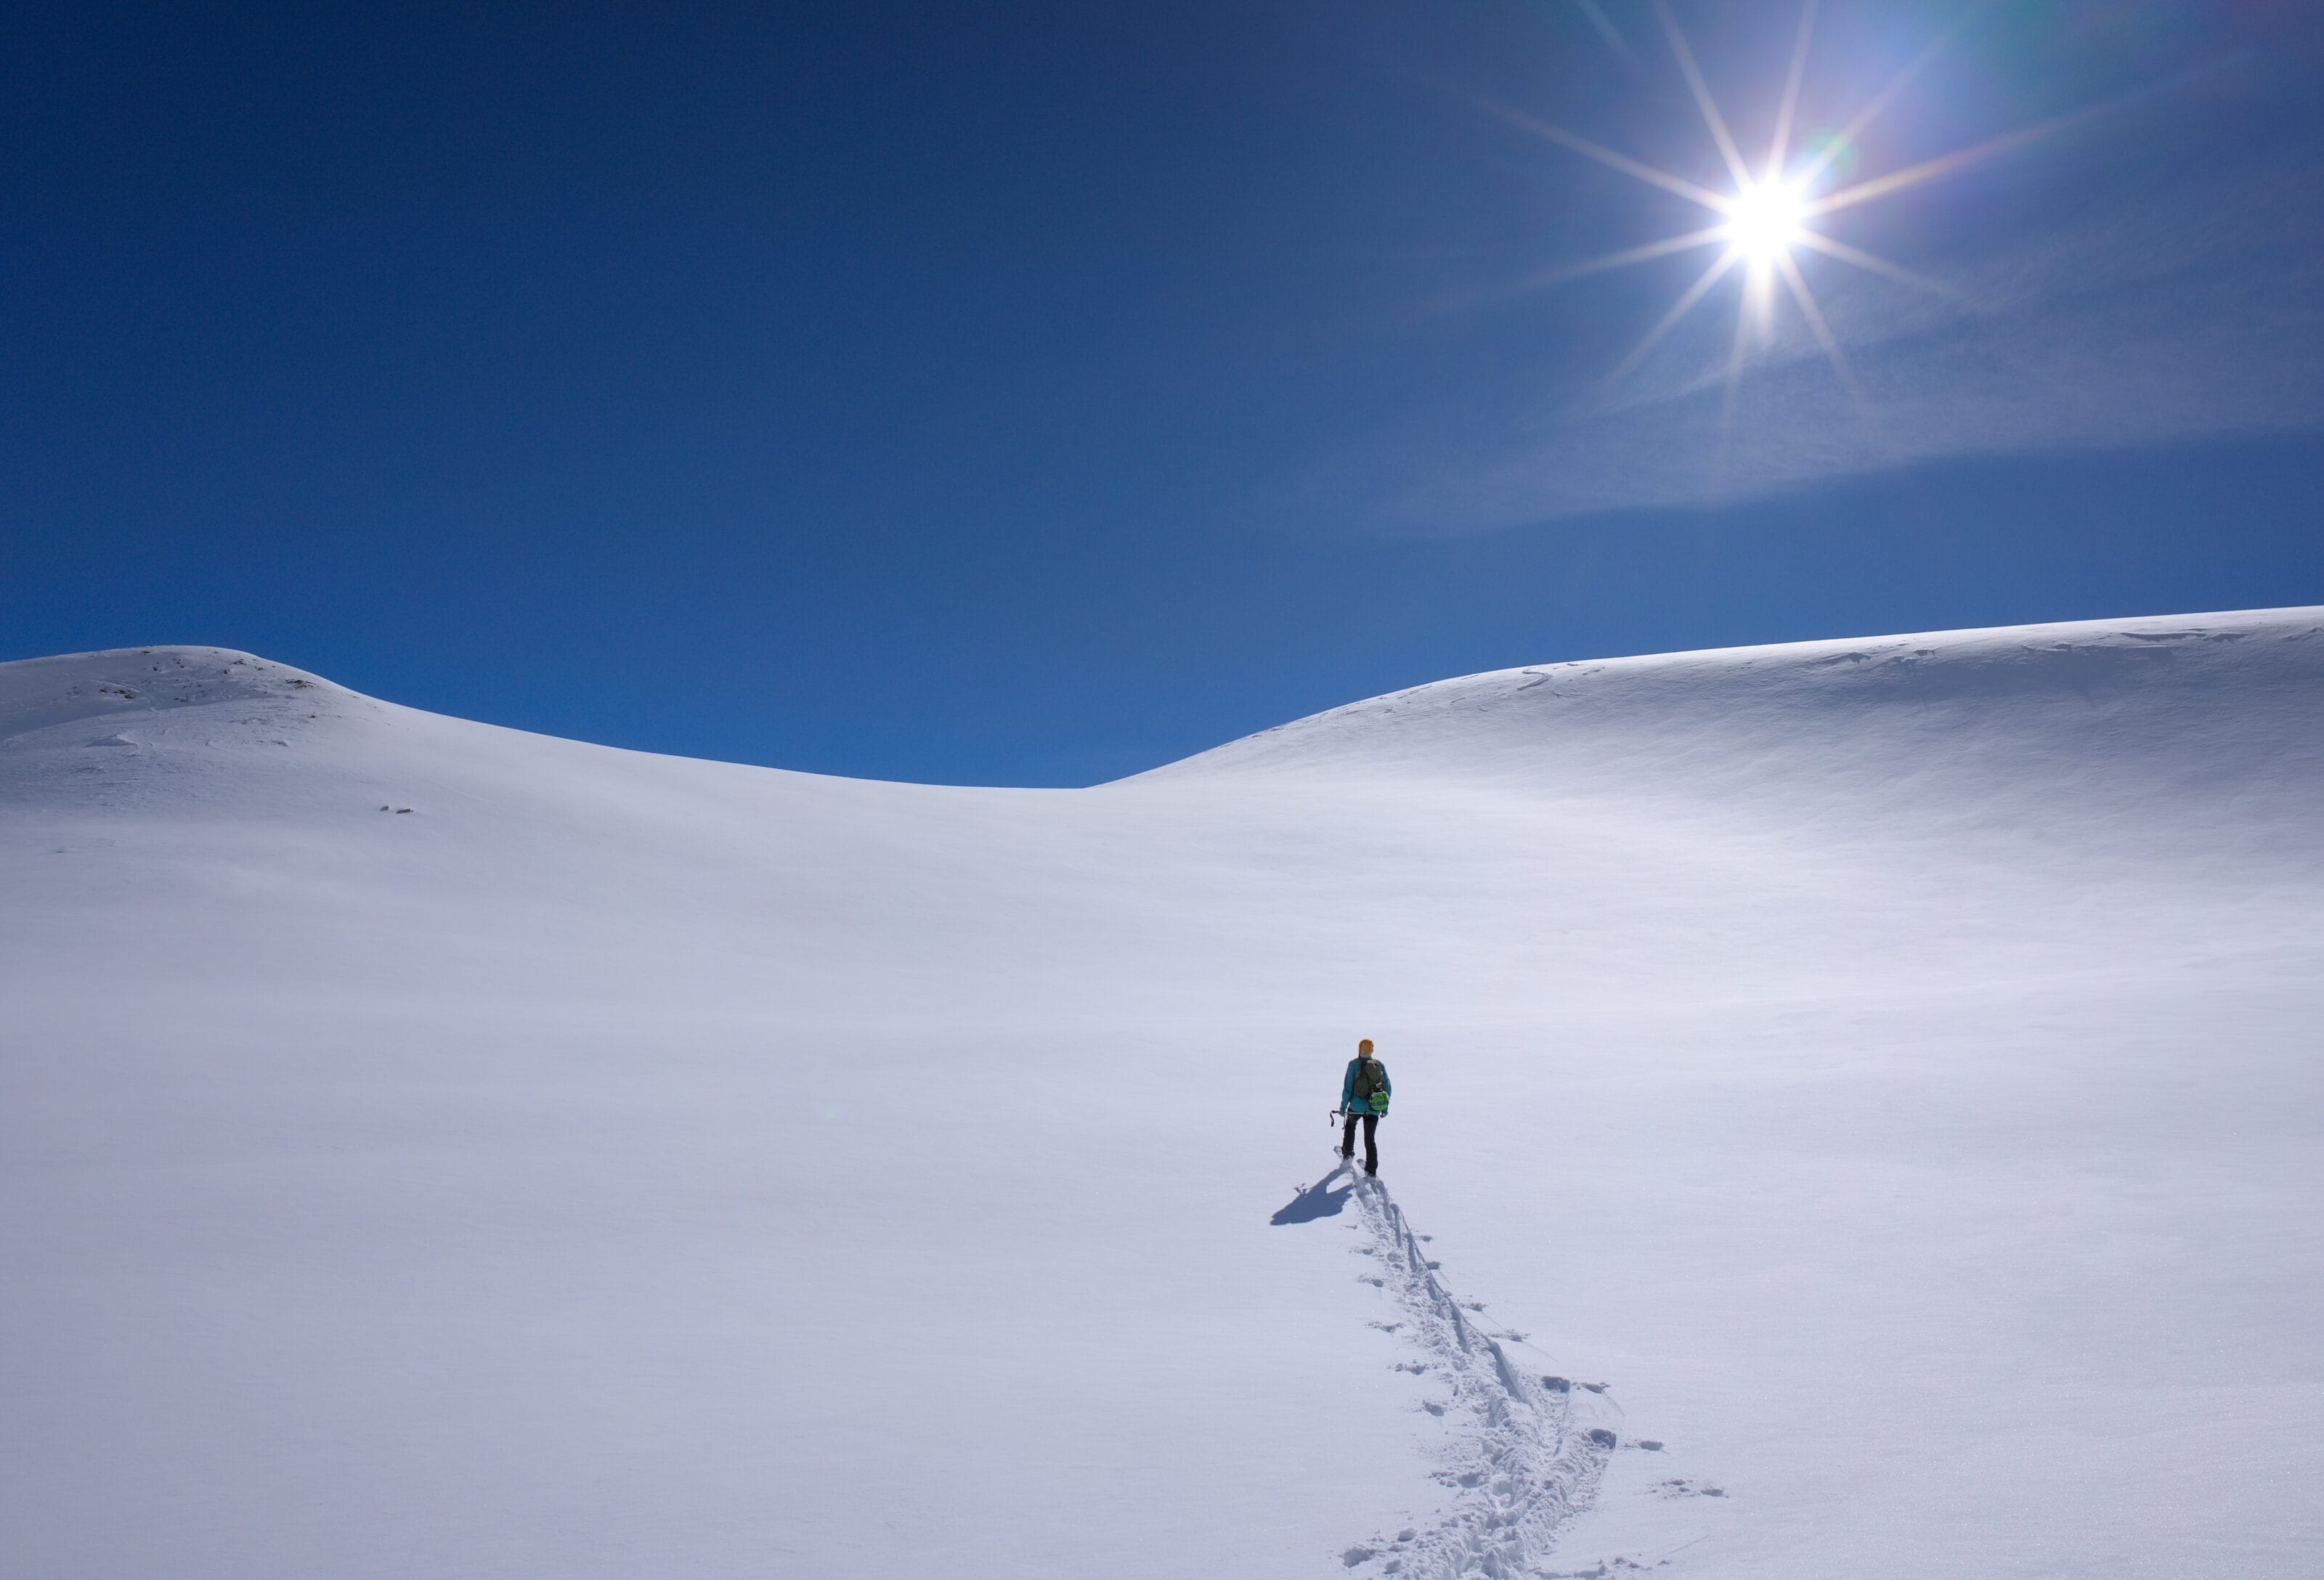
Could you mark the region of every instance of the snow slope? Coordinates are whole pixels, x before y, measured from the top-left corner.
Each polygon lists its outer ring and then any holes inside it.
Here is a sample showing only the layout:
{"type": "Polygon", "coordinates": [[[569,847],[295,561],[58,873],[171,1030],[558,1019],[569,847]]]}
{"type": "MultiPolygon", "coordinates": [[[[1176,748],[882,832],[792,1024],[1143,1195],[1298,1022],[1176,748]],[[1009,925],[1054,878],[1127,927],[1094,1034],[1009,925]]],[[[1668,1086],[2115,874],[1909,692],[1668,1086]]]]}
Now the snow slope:
{"type": "Polygon", "coordinates": [[[1480,675],[1356,704],[1092,791],[1001,791],[864,783],[622,752],[411,712],[243,654],[167,647],[0,665],[0,1546],[14,1574],[73,1576],[1539,1575],[1663,1567],[1674,1576],[2307,1576],[2324,1544],[2319,1024],[2324,1023],[2324,610],[2294,610],[1732,650],[1480,675]],[[1356,1035],[1376,1036],[1398,1085],[1378,1185],[1331,1174],[1321,1119],[1356,1035]]]}

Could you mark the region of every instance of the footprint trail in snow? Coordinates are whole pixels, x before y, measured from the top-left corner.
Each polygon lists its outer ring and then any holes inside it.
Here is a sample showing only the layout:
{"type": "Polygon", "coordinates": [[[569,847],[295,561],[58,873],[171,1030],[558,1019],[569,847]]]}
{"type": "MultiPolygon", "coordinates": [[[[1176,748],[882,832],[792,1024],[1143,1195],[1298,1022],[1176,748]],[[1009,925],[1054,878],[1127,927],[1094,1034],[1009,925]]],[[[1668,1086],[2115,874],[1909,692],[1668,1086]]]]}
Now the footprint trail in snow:
{"type": "Polygon", "coordinates": [[[1430,1376],[1450,1392],[1424,1404],[1452,1428],[1445,1464],[1436,1475],[1456,1496],[1434,1521],[1353,1547],[1342,1555],[1347,1566],[1409,1580],[1531,1580],[1544,1576],[1558,1531],[1591,1502],[1617,1439],[1612,1430],[1580,1418],[1586,1407],[1568,1380],[1521,1370],[1498,1338],[1479,1329],[1469,1308],[1454,1298],[1382,1182],[1358,1175],[1353,1191],[1377,1273],[1366,1277],[1404,1309],[1406,1321],[1388,1325],[1422,1352],[1397,1368],[1430,1376]]]}

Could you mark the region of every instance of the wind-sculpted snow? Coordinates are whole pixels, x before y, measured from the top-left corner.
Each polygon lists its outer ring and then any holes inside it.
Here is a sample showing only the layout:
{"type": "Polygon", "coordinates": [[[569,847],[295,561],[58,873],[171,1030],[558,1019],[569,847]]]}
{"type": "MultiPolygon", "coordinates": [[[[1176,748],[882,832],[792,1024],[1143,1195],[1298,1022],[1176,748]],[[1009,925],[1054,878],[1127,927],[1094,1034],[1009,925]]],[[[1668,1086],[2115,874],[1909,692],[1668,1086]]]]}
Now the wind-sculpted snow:
{"type": "Polygon", "coordinates": [[[1404,1321],[1383,1325],[1404,1332],[1422,1358],[1398,1367],[1419,1373],[1444,1392],[1424,1404],[1431,1414],[1452,1419],[1451,1447],[1435,1478],[1454,1494],[1451,1507],[1426,1527],[1408,1527],[1347,1549],[1342,1559],[1351,1569],[1377,1562],[1377,1573],[1413,1580],[1531,1580],[1545,1574],[1560,1530],[1590,1502],[1616,1438],[1611,1428],[1579,1418],[1573,1385],[1567,1378],[1525,1371],[1452,1293],[1383,1181],[1356,1176],[1352,1186],[1376,1272],[1364,1280],[1384,1291],[1406,1314],[1404,1321]]]}

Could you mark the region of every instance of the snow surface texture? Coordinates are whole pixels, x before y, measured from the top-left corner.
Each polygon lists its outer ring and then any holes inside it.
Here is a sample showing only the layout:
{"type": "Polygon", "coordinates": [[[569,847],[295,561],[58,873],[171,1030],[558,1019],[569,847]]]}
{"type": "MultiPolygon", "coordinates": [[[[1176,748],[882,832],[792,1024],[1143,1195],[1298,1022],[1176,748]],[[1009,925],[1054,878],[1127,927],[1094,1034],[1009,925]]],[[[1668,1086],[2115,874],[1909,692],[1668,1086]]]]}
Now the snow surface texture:
{"type": "MultiPolygon", "coordinates": [[[[1470,1314],[1483,1308],[1453,1298],[1382,1181],[1346,1171],[1371,1241],[1358,1251],[1375,1257],[1379,1272],[1365,1281],[1393,1292],[1406,1312],[1426,1360],[1400,1364],[1397,1369],[1440,1380],[1452,1390],[1451,1401],[1427,1401],[1423,1408],[1440,1417],[1457,1410],[1466,1418],[1450,1465],[1437,1473],[1442,1484],[1468,1491],[1425,1535],[1410,1528],[1342,1555],[1348,1567],[1382,1557],[1382,1573],[1430,1577],[1539,1574],[1564,1520],[1589,1502],[1615,1435],[1607,1428],[1583,1428],[1573,1419],[1572,1380],[1554,1375],[1526,1376],[1502,1346],[1525,1343],[1524,1335],[1481,1333],[1470,1314]]],[[[1389,1333],[1406,1327],[1400,1322],[1379,1325],[1389,1333]]]]}
{"type": "Polygon", "coordinates": [[[2324,1183],[2324,610],[2043,627],[1554,666],[1456,680],[1353,705],[1092,791],[998,791],[857,782],[622,752],[411,712],[244,655],[166,647],[0,665],[0,1552],[11,1575],[191,1577],[1367,1575],[2165,1577],[2310,1576],[2324,1544],[2324,1238],[2314,1207],[2324,1183]],[[1375,1036],[1397,1083],[1379,1186],[1295,1185],[1357,1035],[1375,1036]]]}

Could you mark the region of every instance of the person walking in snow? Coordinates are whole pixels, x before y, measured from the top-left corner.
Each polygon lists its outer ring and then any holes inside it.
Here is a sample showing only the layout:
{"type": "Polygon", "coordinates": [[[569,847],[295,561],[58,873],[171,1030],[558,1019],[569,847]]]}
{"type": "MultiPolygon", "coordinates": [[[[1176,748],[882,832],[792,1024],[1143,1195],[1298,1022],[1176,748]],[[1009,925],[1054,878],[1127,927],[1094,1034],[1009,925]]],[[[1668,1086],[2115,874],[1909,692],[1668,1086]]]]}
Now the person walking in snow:
{"type": "Polygon", "coordinates": [[[1356,1127],[1360,1118],[1365,1144],[1365,1170],[1368,1175],[1376,1175],[1379,1163],[1376,1135],[1379,1121],[1388,1109],[1391,1088],[1386,1067],[1374,1056],[1374,1043],[1368,1038],[1360,1041],[1356,1058],[1350,1062],[1344,1074],[1341,1111],[1346,1116],[1340,1154],[1343,1160],[1352,1159],[1356,1127]]]}

